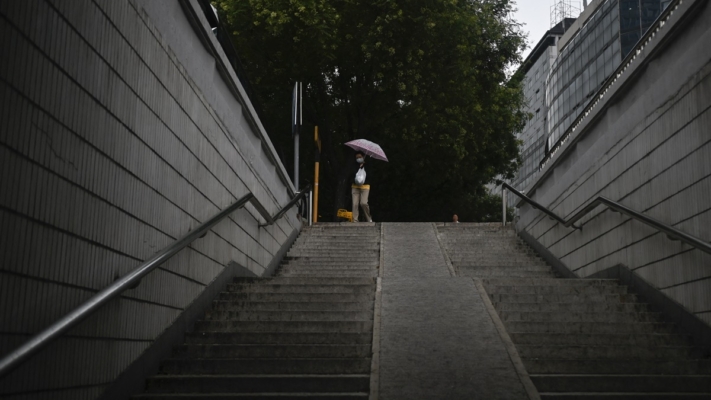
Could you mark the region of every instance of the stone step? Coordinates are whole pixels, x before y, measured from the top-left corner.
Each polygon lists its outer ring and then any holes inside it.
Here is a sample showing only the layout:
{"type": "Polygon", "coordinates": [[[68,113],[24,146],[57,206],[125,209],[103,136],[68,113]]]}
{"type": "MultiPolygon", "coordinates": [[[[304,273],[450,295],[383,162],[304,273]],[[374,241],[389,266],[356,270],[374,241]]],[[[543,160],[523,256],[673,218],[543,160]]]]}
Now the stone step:
{"type": "Polygon", "coordinates": [[[131,397],[131,399],[140,400],[301,400],[305,399],[330,400],[339,400],[368,399],[369,393],[365,392],[350,393],[346,392],[338,393],[316,393],[311,392],[307,393],[206,393],[182,393],[178,394],[164,393],[147,393],[131,397]]]}
{"type": "Polygon", "coordinates": [[[317,268],[339,268],[343,269],[356,268],[377,268],[379,265],[379,259],[340,262],[331,260],[322,261],[316,260],[297,260],[286,260],[281,263],[282,266],[287,266],[300,267],[307,266],[317,268]]]}
{"type": "Polygon", "coordinates": [[[625,360],[595,359],[589,360],[549,359],[527,359],[523,360],[527,371],[531,374],[594,374],[598,373],[615,374],[660,374],[669,375],[702,374],[711,374],[711,359],[671,360],[649,360],[631,359],[625,360]]]}
{"type": "Polygon", "coordinates": [[[493,241],[491,242],[472,242],[462,243],[454,245],[450,244],[445,246],[446,251],[453,255],[459,254],[475,256],[484,255],[495,256],[493,255],[503,256],[508,255],[503,251],[508,251],[516,255],[537,255],[539,254],[529,247],[523,244],[511,242],[507,243],[499,241],[493,241]]]}
{"type": "Polygon", "coordinates": [[[369,255],[364,255],[352,254],[348,256],[339,256],[337,257],[329,255],[307,255],[285,256],[283,261],[309,261],[338,263],[355,264],[363,262],[379,262],[379,257],[376,253],[369,255]]]}
{"type": "Polygon", "coordinates": [[[195,323],[195,332],[305,332],[349,332],[353,333],[366,332],[372,332],[373,321],[212,321],[202,320],[195,323]]]}
{"type": "Polygon", "coordinates": [[[267,292],[263,293],[253,292],[249,293],[243,292],[221,292],[218,299],[222,301],[258,301],[281,302],[354,302],[373,301],[374,297],[374,293],[370,292],[358,293],[273,293],[267,292]]]}
{"type": "Polygon", "coordinates": [[[563,303],[557,302],[545,303],[541,302],[531,303],[496,303],[497,312],[553,312],[557,311],[564,312],[651,312],[649,305],[645,303],[626,303],[604,302],[583,302],[563,303]]]}
{"type": "Polygon", "coordinates": [[[354,242],[378,243],[380,240],[380,233],[374,235],[370,233],[361,233],[358,234],[330,235],[326,234],[303,236],[299,237],[294,243],[309,242],[338,242],[353,245],[354,242]]]}
{"type": "Polygon", "coordinates": [[[325,232],[310,234],[306,238],[313,239],[326,239],[324,240],[337,239],[347,240],[349,239],[354,241],[360,239],[366,239],[379,240],[380,236],[380,233],[376,231],[377,232],[368,231],[362,230],[364,231],[340,232],[325,232]]]}
{"type": "Polygon", "coordinates": [[[563,312],[555,311],[547,312],[543,311],[537,312],[530,311],[526,312],[512,311],[502,311],[498,313],[503,322],[527,321],[532,322],[546,323],[567,322],[604,322],[608,323],[623,322],[662,322],[660,314],[653,312],[645,312],[641,313],[635,312],[563,312]]]}
{"type": "Polygon", "coordinates": [[[305,284],[299,285],[261,284],[262,285],[229,284],[227,290],[231,292],[256,293],[326,293],[359,294],[373,293],[375,288],[373,284],[369,285],[364,284],[356,285],[357,284],[349,285],[345,284],[341,285],[328,285],[324,284],[308,285],[305,284]]]}
{"type": "Polygon", "coordinates": [[[507,249],[511,253],[506,254],[502,254],[502,250],[470,248],[472,249],[460,250],[450,250],[446,252],[452,260],[480,260],[478,259],[487,260],[497,260],[502,258],[511,259],[541,259],[538,255],[532,252],[516,251],[516,249],[507,249]]]}
{"type": "Polygon", "coordinates": [[[495,286],[570,286],[574,286],[578,287],[583,286],[611,286],[616,287],[620,286],[618,280],[614,279],[568,279],[550,278],[546,279],[534,278],[510,278],[505,277],[501,278],[490,278],[482,279],[482,282],[487,288],[495,286]]]}
{"type": "Polygon", "coordinates": [[[546,375],[534,374],[529,376],[540,392],[602,392],[621,393],[625,392],[652,393],[705,393],[711,398],[711,375],[678,375],[674,376],[660,375],[608,375],[604,374],[596,375],[546,375]]]}
{"type": "Polygon", "coordinates": [[[535,250],[534,250],[526,244],[514,239],[497,238],[489,240],[444,241],[444,246],[448,251],[459,252],[466,252],[477,253],[483,251],[496,252],[502,249],[517,249],[522,254],[530,253],[531,254],[537,254],[535,250]]]}
{"type": "Polygon", "coordinates": [[[327,231],[331,230],[338,231],[344,230],[363,229],[368,229],[376,231],[379,231],[379,226],[374,222],[361,222],[357,223],[347,222],[318,222],[317,224],[310,226],[304,227],[304,231],[320,230],[327,231]]]}
{"type": "Polygon", "coordinates": [[[499,266],[504,267],[508,266],[512,267],[519,266],[542,266],[546,265],[545,261],[539,258],[533,257],[521,257],[517,258],[511,257],[492,257],[488,258],[482,257],[450,257],[451,262],[456,265],[469,266],[499,266]]]}
{"type": "Polygon", "coordinates": [[[316,243],[339,244],[352,247],[356,244],[380,244],[380,234],[376,235],[351,235],[343,236],[323,235],[299,237],[293,244],[297,245],[305,243],[316,243]]]}
{"type": "Polygon", "coordinates": [[[212,310],[207,312],[205,316],[205,320],[214,321],[220,320],[229,321],[365,321],[372,320],[373,314],[373,309],[365,311],[322,311],[324,310],[312,311],[301,310],[283,311],[249,310],[212,310]]]}
{"type": "Polygon", "coordinates": [[[458,270],[458,276],[477,277],[483,278],[490,277],[525,277],[554,278],[553,272],[548,267],[546,271],[525,270],[517,270],[513,268],[509,269],[503,269],[499,267],[484,267],[480,268],[464,267],[455,266],[458,270]]]}
{"type": "Polygon", "coordinates": [[[313,236],[299,237],[294,243],[296,246],[304,244],[341,244],[347,246],[352,246],[356,243],[359,245],[376,245],[380,243],[380,237],[379,236],[363,236],[358,238],[357,242],[350,237],[335,237],[313,236]]]}
{"type": "Polygon", "coordinates": [[[494,261],[483,263],[465,261],[467,262],[457,262],[453,261],[452,264],[454,266],[461,269],[468,268],[480,268],[503,269],[515,270],[515,269],[519,268],[523,269],[533,267],[548,267],[543,261],[535,261],[517,262],[505,262],[507,261],[493,262],[494,261]]]}
{"type": "Polygon", "coordinates": [[[350,264],[326,263],[289,262],[281,264],[280,270],[290,270],[311,269],[315,270],[326,269],[341,270],[370,271],[378,269],[378,262],[373,261],[370,265],[365,265],[360,263],[350,264]]]}
{"type": "Polygon", "coordinates": [[[696,393],[652,393],[648,392],[640,393],[599,392],[584,393],[580,392],[566,393],[558,393],[545,392],[540,394],[541,400],[629,400],[711,400],[710,394],[696,393]]]}
{"type": "Polygon", "coordinates": [[[609,333],[640,333],[644,334],[657,333],[675,333],[673,326],[666,323],[656,322],[616,322],[612,323],[604,322],[543,322],[521,321],[508,321],[504,323],[509,333],[527,332],[540,333],[550,333],[573,334],[581,333],[586,334],[609,333]]]}
{"type": "Polygon", "coordinates": [[[350,248],[337,249],[331,248],[323,248],[326,246],[315,246],[311,247],[301,246],[297,248],[293,248],[288,251],[287,256],[291,257],[306,256],[327,256],[343,258],[352,257],[357,257],[361,258],[370,257],[375,257],[379,255],[380,250],[379,246],[360,246],[356,249],[350,248]]]}
{"type": "Polygon", "coordinates": [[[471,257],[467,258],[455,257],[450,256],[451,263],[458,265],[483,266],[505,266],[528,265],[532,265],[536,266],[545,265],[545,263],[542,259],[538,259],[533,257],[492,257],[488,258],[482,257],[471,257]]]}
{"type": "Polygon", "coordinates": [[[279,273],[280,276],[287,276],[291,277],[306,276],[329,277],[378,277],[378,269],[371,269],[359,270],[355,269],[351,270],[342,270],[329,268],[313,269],[297,269],[292,268],[290,269],[282,269],[279,273]]]}
{"type": "Polygon", "coordinates": [[[477,223],[462,223],[455,225],[449,225],[437,226],[437,229],[441,231],[446,231],[455,233],[457,235],[470,234],[474,234],[478,232],[482,232],[488,235],[498,233],[503,233],[511,235],[516,235],[515,231],[509,227],[497,227],[493,226],[485,227],[481,226],[477,223]]]}
{"type": "Polygon", "coordinates": [[[461,264],[457,266],[462,270],[483,271],[487,271],[494,270],[492,271],[515,272],[525,271],[540,272],[551,272],[553,271],[551,267],[547,265],[537,265],[529,264],[531,265],[513,266],[488,266],[466,265],[461,265],[461,264]]]}
{"type": "Polygon", "coordinates": [[[146,381],[146,393],[230,393],[234,392],[245,393],[272,393],[276,392],[297,393],[323,392],[327,393],[342,392],[368,392],[370,375],[362,374],[355,374],[351,375],[212,375],[156,375],[146,381]]]}
{"type": "Polygon", "coordinates": [[[463,243],[475,241],[491,241],[495,240],[508,241],[519,241],[518,236],[509,232],[478,232],[474,231],[462,232],[455,232],[439,231],[440,237],[446,241],[446,243],[463,243]]]}
{"type": "Polygon", "coordinates": [[[175,348],[173,352],[173,358],[197,358],[201,359],[216,358],[239,358],[243,357],[250,358],[348,358],[371,357],[371,344],[365,344],[184,344],[175,348]]]}
{"type": "Polygon", "coordinates": [[[375,284],[376,280],[371,278],[349,277],[340,278],[336,277],[296,277],[274,276],[275,277],[263,278],[236,278],[232,281],[237,284],[268,285],[345,285],[362,285],[375,284]]]}
{"type": "Polygon", "coordinates": [[[168,374],[193,374],[197,375],[214,374],[338,374],[365,374],[370,373],[371,363],[371,358],[244,358],[234,359],[224,358],[222,359],[168,359],[161,367],[161,373],[168,374]]]}
{"type": "Polygon", "coordinates": [[[588,294],[575,293],[571,294],[560,294],[556,293],[540,294],[494,294],[488,293],[493,303],[550,303],[557,302],[561,303],[584,302],[605,302],[624,303],[637,302],[637,296],[631,293],[619,294],[598,293],[588,294]]]}
{"type": "Polygon", "coordinates": [[[371,344],[372,336],[370,332],[357,332],[353,333],[343,332],[307,332],[303,333],[295,332],[196,332],[186,333],[185,344],[367,344],[371,344]]]}
{"type": "Polygon", "coordinates": [[[213,302],[212,311],[234,311],[249,310],[254,312],[259,311],[360,311],[373,309],[373,301],[357,302],[279,302],[257,301],[238,301],[234,302],[217,300],[213,302]]]}
{"type": "Polygon", "coordinates": [[[558,284],[546,285],[540,285],[529,285],[525,286],[511,285],[501,285],[485,287],[487,291],[490,295],[505,294],[526,294],[571,295],[575,294],[585,296],[599,294],[627,294],[627,286],[617,285],[618,286],[608,285],[562,285],[558,284]]]}
{"type": "Polygon", "coordinates": [[[286,256],[291,257],[321,257],[325,256],[341,258],[346,258],[354,256],[362,258],[375,258],[379,257],[380,247],[367,248],[359,249],[356,253],[351,249],[328,250],[321,248],[309,247],[305,247],[292,248],[287,252],[286,256]]]}
{"type": "Polygon", "coordinates": [[[688,345],[689,341],[688,337],[676,334],[663,333],[639,334],[641,333],[581,334],[541,333],[535,333],[520,332],[516,333],[510,333],[511,340],[517,345],[586,345],[590,346],[594,345],[601,346],[605,345],[618,346],[628,345],[633,346],[657,346],[680,345],[688,345]]]}
{"type": "Polygon", "coordinates": [[[663,359],[667,360],[680,359],[686,359],[693,355],[694,349],[689,346],[635,346],[631,345],[611,346],[601,345],[597,346],[579,345],[533,345],[517,344],[516,347],[522,359],[534,358],[539,359],[645,359],[663,359]]]}

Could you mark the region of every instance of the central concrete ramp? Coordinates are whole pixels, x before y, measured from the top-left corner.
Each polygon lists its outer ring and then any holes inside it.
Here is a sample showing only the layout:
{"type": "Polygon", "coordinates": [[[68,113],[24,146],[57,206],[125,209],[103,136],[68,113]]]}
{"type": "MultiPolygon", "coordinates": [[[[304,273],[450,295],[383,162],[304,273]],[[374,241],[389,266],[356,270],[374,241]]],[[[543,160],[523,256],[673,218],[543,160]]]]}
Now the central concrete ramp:
{"type": "Polygon", "coordinates": [[[428,223],[383,223],[382,303],[380,329],[380,373],[379,396],[380,400],[410,399],[529,399],[501,338],[472,279],[452,277],[447,261],[438,241],[435,227],[428,223]]]}

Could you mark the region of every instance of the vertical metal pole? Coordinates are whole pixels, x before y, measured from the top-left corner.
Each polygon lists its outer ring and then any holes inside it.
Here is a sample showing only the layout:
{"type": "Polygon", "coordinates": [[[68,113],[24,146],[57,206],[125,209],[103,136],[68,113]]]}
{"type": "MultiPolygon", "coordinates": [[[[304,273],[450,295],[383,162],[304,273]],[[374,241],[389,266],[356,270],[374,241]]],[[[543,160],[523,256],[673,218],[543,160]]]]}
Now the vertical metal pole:
{"type": "Polygon", "coordinates": [[[309,194],[309,214],[308,212],[309,218],[309,226],[312,226],[313,220],[313,191],[310,191],[309,194]]]}
{"type": "Polygon", "coordinates": [[[316,223],[318,222],[318,207],[319,185],[319,178],[320,156],[321,148],[320,144],[320,140],[318,134],[318,126],[315,126],[314,131],[314,138],[316,145],[316,157],[314,173],[314,184],[313,191],[314,189],[313,211],[313,222],[316,223]]]}
{"type": "Polygon", "coordinates": [[[314,184],[314,188],[313,211],[313,222],[316,223],[318,222],[318,206],[319,184],[319,161],[315,162],[314,184]]]}
{"type": "Polygon", "coordinates": [[[301,104],[302,98],[301,93],[302,83],[296,82],[294,97],[295,102],[293,111],[294,121],[294,185],[296,190],[299,191],[299,139],[300,127],[302,124],[301,104]]]}
{"type": "Polygon", "coordinates": [[[506,224],[506,215],[507,209],[506,202],[507,204],[506,196],[506,192],[505,188],[502,183],[502,213],[503,225],[505,228],[506,224]]]}
{"type": "Polygon", "coordinates": [[[297,191],[299,190],[299,129],[297,126],[296,131],[294,138],[294,186],[297,191]]]}

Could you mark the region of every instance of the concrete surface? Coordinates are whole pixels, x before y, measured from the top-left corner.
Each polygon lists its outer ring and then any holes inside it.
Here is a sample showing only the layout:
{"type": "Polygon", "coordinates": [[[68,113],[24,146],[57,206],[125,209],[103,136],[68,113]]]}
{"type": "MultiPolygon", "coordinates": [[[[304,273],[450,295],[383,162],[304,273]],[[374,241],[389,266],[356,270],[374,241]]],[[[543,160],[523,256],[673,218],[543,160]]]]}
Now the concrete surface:
{"type": "Polygon", "coordinates": [[[382,280],[382,302],[379,400],[406,399],[526,399],[527,395],[498,333],[472,280],[450,276],[431,224],[384,224],[384,276],[382,280]]]}

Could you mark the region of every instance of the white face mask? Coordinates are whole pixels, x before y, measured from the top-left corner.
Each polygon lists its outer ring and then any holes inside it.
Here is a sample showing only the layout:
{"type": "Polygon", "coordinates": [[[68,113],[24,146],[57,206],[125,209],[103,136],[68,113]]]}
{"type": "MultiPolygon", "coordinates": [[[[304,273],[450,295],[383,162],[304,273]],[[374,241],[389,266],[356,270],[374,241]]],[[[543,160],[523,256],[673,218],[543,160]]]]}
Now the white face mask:
{"type": "Polygon", "coordinates": [[[359,157],[359,158],[356,159],[357,163],[363,163],[364,161],[364,159],[359,157]]]}

